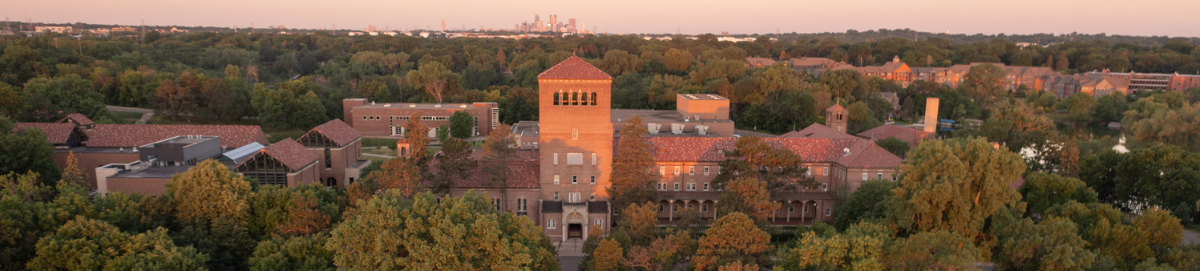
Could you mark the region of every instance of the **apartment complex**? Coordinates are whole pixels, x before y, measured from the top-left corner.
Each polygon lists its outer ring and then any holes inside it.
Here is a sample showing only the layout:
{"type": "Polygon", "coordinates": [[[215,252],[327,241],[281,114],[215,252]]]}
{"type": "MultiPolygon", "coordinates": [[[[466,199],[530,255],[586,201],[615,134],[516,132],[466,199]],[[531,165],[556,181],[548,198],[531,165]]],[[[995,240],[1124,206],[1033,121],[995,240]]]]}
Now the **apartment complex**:
{"type": "Polygon", "coordinates": [[[473,135],[478,136],[486,136],[500,123],[499,108],[496,103],[486,102],[451,104],[397,103],[379,103],[371,102],[365,99],[357,98],[343,100],[343,121],[365,136],[375,136],[398,137],[406,133],[404,126],[412,115],[417,113],[421,113],[421,122],[430,128],[429,137],[435,137],[440,125],[449,125],[451,115],[458,111],[465,111],[473,117],[475,125],[473,135]]]}

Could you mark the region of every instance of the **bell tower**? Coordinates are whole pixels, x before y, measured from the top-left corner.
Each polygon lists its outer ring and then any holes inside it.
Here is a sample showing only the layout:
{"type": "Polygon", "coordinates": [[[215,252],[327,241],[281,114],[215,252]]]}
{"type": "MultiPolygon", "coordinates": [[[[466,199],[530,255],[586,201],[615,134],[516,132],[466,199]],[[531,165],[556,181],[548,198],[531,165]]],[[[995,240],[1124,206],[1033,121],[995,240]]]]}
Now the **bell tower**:
{"type": "Polygon", "coordinates": [[[843,133],[847,133],[848,121],[848,110],[843,107],[838,104],[833,105],[825,110],[825,125],[838,131],[843,133]]]}
{"type": "Polygon", "coordinates": [[[611,118],[611,85],[612,77],[578,57],[573,56],[538,75],[539,93],[539,129],[540,183],[542,198],[542,223],[545,232],[553,239],[584,238],[590,227],[605,227],[610,224],[607,189],[610,185],[609,178],[612,169],[614,128],[611,118]]]}

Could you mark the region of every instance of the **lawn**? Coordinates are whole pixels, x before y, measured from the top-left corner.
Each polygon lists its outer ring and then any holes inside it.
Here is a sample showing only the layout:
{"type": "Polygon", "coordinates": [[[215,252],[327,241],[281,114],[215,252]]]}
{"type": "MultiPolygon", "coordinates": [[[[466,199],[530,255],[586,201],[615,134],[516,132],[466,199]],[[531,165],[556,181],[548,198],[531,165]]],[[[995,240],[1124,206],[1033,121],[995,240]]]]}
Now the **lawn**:
{"type": "Polygon", "coordinates": [[[394,147],[399,139],[395,138],[386,138],[368,137],[364,137],[362,143],[362,147],[394,147]]]}

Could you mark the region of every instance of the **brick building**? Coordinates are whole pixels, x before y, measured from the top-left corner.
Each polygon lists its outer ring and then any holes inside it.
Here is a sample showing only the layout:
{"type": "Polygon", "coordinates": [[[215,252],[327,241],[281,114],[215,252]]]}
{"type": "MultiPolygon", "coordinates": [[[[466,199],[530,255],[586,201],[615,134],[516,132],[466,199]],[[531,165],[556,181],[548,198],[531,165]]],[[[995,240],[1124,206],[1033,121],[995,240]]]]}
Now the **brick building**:
{"type": "Polygon", "coordinates": [[[321,157],[317,166],[320,178],[325,186],[346,187],[360,177],[362,169],[369,165],[370,161],[362,160],[362,134],[342,121],[335,119],[314,128],[300,137],[297,141],[311,152],[321,157]]]}
{"type": "Polygon", "coordinates": [[[475,123],[475,136],[487,136],[499,123],[499,108],[496,103],[486,102],[479,102],[467,104],[433,104],[411,103],[380,103],[370,102],[365,99],[356,98],[343,100],[343,120],[363,135],[368,136],[382,136],[397,137],[405,133],[404,126],[414,113],[421,113],[421,122],[430,128],[429,137],[435,137],[439,125],[450,125],[450,116],[457,111],[464,111],[474,117],[475,123]]]}

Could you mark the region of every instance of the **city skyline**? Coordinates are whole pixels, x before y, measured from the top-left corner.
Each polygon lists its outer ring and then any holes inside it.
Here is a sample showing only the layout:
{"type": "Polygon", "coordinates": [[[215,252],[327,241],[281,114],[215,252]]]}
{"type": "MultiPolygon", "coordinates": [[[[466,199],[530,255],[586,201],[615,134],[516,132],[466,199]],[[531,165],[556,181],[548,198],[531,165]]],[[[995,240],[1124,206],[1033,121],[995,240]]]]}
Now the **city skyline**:
{"type": "Polygon", "coordinates": [[[382,26],[392,30],[419,29],[438,30],[440,20],[446,20],[447,30],[476,28],[509,29],[534,15],[541,15],[546,22],[551,14],[560,14],[559,22],[571,17],[588,24],[588,30],[600,33],[695,34],[728,32],[732,34],[811,33],[879,29],[911,29],[925,32],[965,34],[1103,33],[1117,35],[1200,37],[1200,29],[1188,26],[1194,23],[1186,11],[1200,9],[1200,1],[1162,0],[1143,1],[1134,5],[1113,0],[1090,1],[1086,6],[1073,1],[1049,1],[1015,0],[1001,4],[993,3],[967,5],[943,0],[926,0],[901,4],[872,0],[787,2],[777,1],[736,5],[707,0],[696,3],[613,1],[609,4],[579,10],[578,5],[549,1],[533,1],[517,3],[498,3],[463,0],[446,3],[396,3],[381,1],[358,1],[337,5],[314,1],[285,2],[274,0],[248,2],[224,0],[213,0],[202,6],[181,2],[157,2],[145,0],[123,0],[120,4],[128,8],[115,9],[112,3],[72,0],[23,1],[3,0],[8,8],[0,13],[12,21],[136,25],[144,19],[148,25],[211,26],[218,27],[283,26],[306,29],[361,29],[369,25],[382,26]],[[1130,19],[1135,14],[1155,14],[1130,19]]]}

